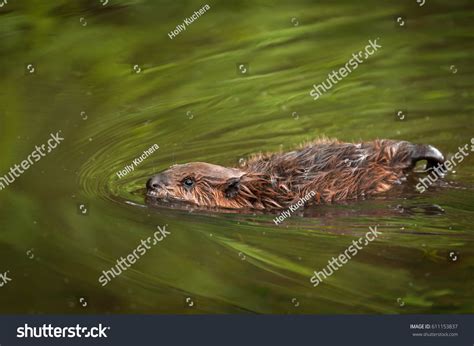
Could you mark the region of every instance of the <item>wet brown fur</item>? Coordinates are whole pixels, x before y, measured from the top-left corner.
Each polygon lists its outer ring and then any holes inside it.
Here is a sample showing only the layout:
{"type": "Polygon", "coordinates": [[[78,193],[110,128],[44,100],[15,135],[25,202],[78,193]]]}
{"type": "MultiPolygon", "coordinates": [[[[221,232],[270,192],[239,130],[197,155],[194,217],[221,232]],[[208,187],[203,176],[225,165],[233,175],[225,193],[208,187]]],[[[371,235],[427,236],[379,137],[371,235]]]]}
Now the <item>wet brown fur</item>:
{"type": "Polygon", "coordinates": [[[412,168],[417,160],[427,158],[422,155],[431,147],[412,144],[404,141],[378,140],[356,144],[323,138],[304,145],[297,150],[286,153],[255,154],[240,168],[228,168],[200,162],[176,165],[152,178],[148,183],[148,195],[160,199],[178,200],[192,203],[200,206],[239,209],[246,208],[264,210],[281,209],[287,207],[313,191],[315,194],[310,203],[328,203],[336,201],[352,199],[378,194],[389,190],[396,184],[400,183],[407,171],[412,168]],[[190,178],[195,184],[188,189],[182,182],[190,178]]]}

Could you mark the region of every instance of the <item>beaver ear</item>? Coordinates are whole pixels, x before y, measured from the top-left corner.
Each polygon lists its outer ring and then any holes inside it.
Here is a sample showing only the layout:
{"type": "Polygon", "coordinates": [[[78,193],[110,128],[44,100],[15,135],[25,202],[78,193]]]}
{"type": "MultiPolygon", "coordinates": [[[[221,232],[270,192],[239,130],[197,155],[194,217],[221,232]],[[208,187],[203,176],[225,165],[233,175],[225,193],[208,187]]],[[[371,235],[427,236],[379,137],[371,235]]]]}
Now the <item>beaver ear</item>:
{"type": "Polygon", "coordinates": [[[226,197],[229,198],[233,198],[238,194],[240,187],[240,178],[234,178],[236,177],[228,179],[225,185],[225,189],[224,192],[226,197]]]}

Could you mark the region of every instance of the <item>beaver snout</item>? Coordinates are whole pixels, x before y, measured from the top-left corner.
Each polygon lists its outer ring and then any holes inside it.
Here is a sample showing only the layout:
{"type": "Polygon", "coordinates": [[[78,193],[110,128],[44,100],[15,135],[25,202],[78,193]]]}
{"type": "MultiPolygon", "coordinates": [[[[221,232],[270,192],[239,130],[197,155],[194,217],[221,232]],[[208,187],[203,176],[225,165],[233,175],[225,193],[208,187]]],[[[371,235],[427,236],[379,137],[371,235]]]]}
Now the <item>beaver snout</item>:
{"type": "Polygon", "coordinates": [[[165,174],[160,173],[152,177],[148,180],[146,184],[147,192],[150,195],[159,195],[160,191],[166,191],[166,187],[168,183],[168,180],[165,174]]]}
{"type": "Polygon", "coordinates": [[[167,179],[165,175],[160,173],[152,177],[148,180],[146,185],[148,189],[157,189],[161,187],[163,187],[167,185],[167,179]]]}

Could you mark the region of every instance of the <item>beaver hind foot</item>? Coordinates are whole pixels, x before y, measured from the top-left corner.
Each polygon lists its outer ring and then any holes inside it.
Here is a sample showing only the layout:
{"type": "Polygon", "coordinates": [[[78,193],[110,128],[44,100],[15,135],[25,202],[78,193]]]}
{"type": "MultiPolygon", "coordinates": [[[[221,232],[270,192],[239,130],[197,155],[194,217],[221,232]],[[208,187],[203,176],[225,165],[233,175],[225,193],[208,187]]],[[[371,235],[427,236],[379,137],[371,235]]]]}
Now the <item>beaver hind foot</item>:
{"type": "Polygon", "coordinates": [[[408,172],[413,169],[418,161],[427,160],[426,169],[431,171],[435,166],[444,164],[444,157],[439,150],[429,145],[413,144],[405,141],[381,140],[359,143],[346,143],[335,140],[321,139],[302,146],[296,150],[285,153],[258,154],[251,157],[243,167],[229,168],[202,162],[195,162],[173,166],[149,179],[146,184],[147,196],[165,201],[181,201],[204,207],[269,210],[286,208],[304,198],[307,204],[327,203],[358,198],[383,193],[402,181],[408,172]]]}

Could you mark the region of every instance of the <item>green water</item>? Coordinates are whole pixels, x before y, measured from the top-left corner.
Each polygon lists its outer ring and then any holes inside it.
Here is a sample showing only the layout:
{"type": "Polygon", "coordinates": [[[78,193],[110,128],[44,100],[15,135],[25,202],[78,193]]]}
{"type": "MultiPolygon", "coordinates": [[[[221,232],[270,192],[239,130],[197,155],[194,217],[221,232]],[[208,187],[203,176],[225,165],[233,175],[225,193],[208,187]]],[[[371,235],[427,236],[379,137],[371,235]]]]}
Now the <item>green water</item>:
{"type": "Polygon", "coordinates": [[[389,138],[432,144],[449,156],[474,136],[472,95],[473,91],[474,6],[468,0],[427,2],[421,7],[414,1],[228,1],[208,1],[210,9],[171,41],[167,34],[205,4],[197,1],[111,1],[103,7],[99,1],[10,1],[0,9],[0,175],[6,174],[13,165],[22,161],[53,132],[61,130],[65,141],[0,192],[0,274],[6,271],[12,280],[0,288],[0,312],[11,313],[473,313],[474,307],[474,196],[474,161],[471,156],[424,194],[417,193],[413,181],[376,199],[310,208],[275,227],[274,215],[225,213],[148,206],[141,191],[148,177],[178,162],[201,161],[230,166],[254,152],[292,149],[300,143],[323,135],[349,141],[389,138]],[[308,94],[313,84],[322,83],[333,69],[339,69],[370,40],[378,38],[382,48],[315,102],[308,94]],[[376,224],[383,234],[319,286],[312,287],[309,278],[376,224]],[[171,234],[103,288],[98,281],[99,276],[165,224],[171,234]],[[156,143],[160,148],[122,179],[115,174],[156,143]],[[239,63],[248,63],[248,75],[237,74],[239,63]],[[77,205],[86,203],[87,215],[80,215],[77,205]],[[406,116],[402,122],[394,116],[401,109],[406,116]],[[400,26],[395,19],[401,15],[405,25],[400,26]],[[455,251],[456,261],[448,256],[455,251]]]}

